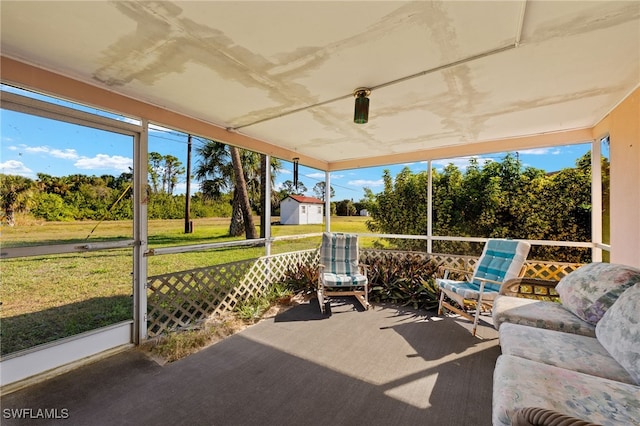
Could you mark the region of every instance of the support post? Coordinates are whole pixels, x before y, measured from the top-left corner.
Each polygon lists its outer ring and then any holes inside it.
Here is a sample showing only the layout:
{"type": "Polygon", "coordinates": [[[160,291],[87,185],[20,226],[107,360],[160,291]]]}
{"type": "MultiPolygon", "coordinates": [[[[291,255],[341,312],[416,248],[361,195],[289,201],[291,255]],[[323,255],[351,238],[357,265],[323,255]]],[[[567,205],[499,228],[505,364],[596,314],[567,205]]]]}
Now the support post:
{"type": "Polygon", "coordinates": [[[264,221],[265,255],[270,257],[271,253],[271,181],[271,177],[270,156],[265,154],[264,158],[265,190],[264,189],[265,198],[263,201],[263,210],[264,221]]]}
{"type": "Polygon", "coordinates": [[[186,177],[185,219],[184,228],[184,232],[188,234],[193,232],[193,229],[191,225],[190,214],[190,204],[191,197],[190,192],[191,170],[191,163],[192,141],[192,136],[191,134],[188,135],[187,154],[186,177]]]}
{"type": "Polygon", "coordinates": [[[144,119],[140,122],[142,126],[140,136],[134,141],[133,182],[134,212],[133,230],[135,243],[134,248],[133,276],[134,322],[133,340],[136,345],[147,339],[147,258],[145,254],[148,249],[148,227],[147,223],[148,215],[147,181],[148,161],[148,121],[144,119]]]}
{"type": "Polygon", "coordinates": [[[428,181],[428,185],[427,189],[428,193],[427,208],[427,253],[432,254],[433,232],[433,190],[432,161],[428,159],[427,163],[428,181]]]}
{"type": "MultiPolygon", "coordinates": [[[[592,228],[592,233],[591,237],[592,243],[597,245],[602,243],[603,239],[602,220],[602,181],[601,158],[602,153],[601,146],[601,139],[592,140],[591,159],[591,194],[592,210],[591,214],[592,228]]],[[[592,248],[592,262],[602,262],[602,249],[597,246],[592,248]]]]}
{"type": "Polygon", "coordinates": [[[330,172],[325,170],[325,231],[330,233],[330,223],[331,209],[330,190],[331,186],[330,179],[330,172]]]}

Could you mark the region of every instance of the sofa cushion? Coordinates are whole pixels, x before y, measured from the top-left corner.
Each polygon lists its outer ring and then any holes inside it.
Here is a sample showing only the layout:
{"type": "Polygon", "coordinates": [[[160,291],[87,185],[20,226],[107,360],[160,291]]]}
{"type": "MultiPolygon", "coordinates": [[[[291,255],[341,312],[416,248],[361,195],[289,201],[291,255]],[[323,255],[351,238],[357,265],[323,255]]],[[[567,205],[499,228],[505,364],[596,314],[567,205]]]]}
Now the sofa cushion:
{"type": "Polygon", "coordinates": [[[503,323],[511,323],[583,335],[591,337],[595,337],[595,326],[582,320],[558,303],[531,299],[520,298],[511,296],[500,295],[496,297],[492,311],[493,321],[494,327],[499,330],[503,323]]]}
{"type": "Polygon", "coordinates": [[[572,370],[583,373],[631,384],[635,384],[634,378],[612,357],[596,338],[515,324],[503,324],[499,331],[500,344],[503,354],[516,356],[534,361],[572,370]]]}
{"type": "Polygon", "coordinates": [[[626,265],[595,262],[583,266],[562,278],[556,288],[563,305],[580,318],[594,325],[599,321],[607,310],[628,287],[640,282],[640,270],[626,265]]]}
{"type": "Polygon", "coordinates": [[[606,426],[611,425],[637,425],[640,418],[640,387],[573,371],[509,355],[501,355],[497,360],[494,372],[492,410],[493,426],[510,425],[515,412],[522,407],[538,407],[553,410],[570,416],[606,426]]]}
{"type": "Polygon", "coordinates": [[[596,327],[596,336],[602,345],[629,373],[634,379],[636,384],[640,384],[640,284],[637,284],[625,291],[604,315],[596,327]]]}

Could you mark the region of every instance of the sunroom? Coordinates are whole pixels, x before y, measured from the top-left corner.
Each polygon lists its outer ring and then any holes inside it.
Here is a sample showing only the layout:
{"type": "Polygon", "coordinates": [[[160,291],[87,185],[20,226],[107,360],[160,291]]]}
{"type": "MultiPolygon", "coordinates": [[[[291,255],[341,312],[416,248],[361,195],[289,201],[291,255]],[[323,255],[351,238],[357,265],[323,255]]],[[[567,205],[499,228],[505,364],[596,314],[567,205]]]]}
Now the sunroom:
{"type": "MultiPolygon", "coordinates": [[[[2,2],[2,109],[125,135],[130,146],[134,211],[129,237],[108,242],[2,247],[3,260],[129,249],[128,278],[131,285],[133,313],[129,321],[2,357],[2,388],[129,346],[149,338],[148,307],[149,264],[153,258],[193,251],[215,251],[230,246],[261,246],[259,271],[248,280],[255,284],[278,267],[272,248],[286,238],[272,235],[267,208],[263,238],[216,245],[157,247],[150,246],[146,198],[150,129],[156,125],[234,146],[286,161],[324,171],[325,188],[330,188],[332,172],[421,161],[429,171],[433,160],[586,143],[592,144],[592,158],[600,159],[601,140],[608,140],[610,153],[610,236],[607,245],[602,240],[602,212],[593,208],[591,241],[574,244],[592,250],[592,261],[600,261],[604,250],[610,262],[640,267],[640,8],[638,2],[538,2],[524,1],[502,2],[2,2]],[[112,113],[115,119],[20,95],[20,89],[112,113]],[[365,93],[369,99],[366,119],[354,118],[354,105],[365,93]]],[[[424,235],[391,237],[423,240],[429,254],[433,243],[461,236],[435,234],[430,230],[424,235]]],[[[601,205],[599,161],[593,161],[592,205],[601,205]]],[[[329,197],[325,197],[325,220],[321,230],[332,230],[329,197]]],[[[311,253],[285,255],[294,263],[311,253]]],[[[533,245],[550,245],[550,241],[532,241],[533,245]]],[[[460,239],[483,242],[484,237],[460,239]]]]}

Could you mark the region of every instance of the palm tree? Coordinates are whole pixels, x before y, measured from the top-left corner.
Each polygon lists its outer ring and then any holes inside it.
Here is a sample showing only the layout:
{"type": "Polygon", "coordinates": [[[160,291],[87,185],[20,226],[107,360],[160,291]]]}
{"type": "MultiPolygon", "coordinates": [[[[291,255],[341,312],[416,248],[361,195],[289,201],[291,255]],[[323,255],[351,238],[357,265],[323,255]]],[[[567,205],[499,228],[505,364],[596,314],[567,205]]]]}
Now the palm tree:
{"type": "Polygon", "coordinates": [[[31,189],[35,186],[32,180],[22,176],[14,175],[8,175],[0,174],[0,203],[4,212],[6,222],[8,226],[15,226],[15,211],[27,203],[31,189]]]}
{"type": "Polygon", "coordinates": [[[231,154],[235,182],[235,193],[234,200],[238,201],[243,216],[244,222],[245,234],[247,239],[254,239],[258,238],[255,226],[253,221],[253,217],[251,209],[243,167],[239,150],[233,146],[228,146],[231,154]]]}
{"type": "MultiPolygon", "coordinates": [[[[264,217],[264,211],[262,204],[265,186],[261,184],[262,160],[264,156],[251,151],[233,148],[218,142],[207,140],[204,145],[196,150],[200,158],[197,164],[194,175],[200,182],[200,189],[204,197],[217,200],[223,194],[233,190],[232,217],[229,230],[229,236],[240,236],[244,230],[246,238],[256,238],[255,226],[251,214],[252,209],[257,211],[264,217]],[[233,151],[237,151],[236,157],[233,151]]],[[[271,159],[271,185],[274,185],[275,175],[281,164],[278,159],[271,159]]]]}

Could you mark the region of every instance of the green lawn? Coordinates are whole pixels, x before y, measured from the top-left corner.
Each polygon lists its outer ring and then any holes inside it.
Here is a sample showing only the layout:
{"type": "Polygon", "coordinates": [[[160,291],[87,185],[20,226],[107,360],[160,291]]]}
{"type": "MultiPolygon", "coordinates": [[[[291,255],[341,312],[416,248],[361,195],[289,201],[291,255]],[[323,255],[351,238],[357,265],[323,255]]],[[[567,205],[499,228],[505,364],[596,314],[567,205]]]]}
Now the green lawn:
{"type": "MultiPolygon", "coordinates": [[[[108,251],[6,259],[1,260],[2,287],[0,291],[2,306],[0,313],[0,329],[3,355],[22,349],[132,318],[132,249],[117,249],[108,251]]],[[[2,226],[2,246],[9,247],[112,241],[132,238],[132,222],[39,222],[20,219],[15,227],[2,226]]],[[[221,242],[242,239],[227,237],[228,219],[194,219],[193,234],[184,234],[184,221],[179,220],[149,221],[149,248],[155,248],[221,242]]],[[[263,247],[230,248],[148,257],[148,274],[151,276],[259,257],[265,254],[264,246],[263,247]]],[[[319,247],[321,240],[317,237],[276,242],[271,249],[273,254],[319,247]]],[[[331,217],[331,227],[334,232],[366,232],[365,217],[331,217]]],[[[272,226],[272,236],[297,235],[322,232],[325,225],[272,226]]],[[[374,239],[362,239],[362,245],[369,246],[374,239]]]]}

